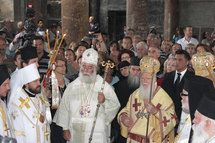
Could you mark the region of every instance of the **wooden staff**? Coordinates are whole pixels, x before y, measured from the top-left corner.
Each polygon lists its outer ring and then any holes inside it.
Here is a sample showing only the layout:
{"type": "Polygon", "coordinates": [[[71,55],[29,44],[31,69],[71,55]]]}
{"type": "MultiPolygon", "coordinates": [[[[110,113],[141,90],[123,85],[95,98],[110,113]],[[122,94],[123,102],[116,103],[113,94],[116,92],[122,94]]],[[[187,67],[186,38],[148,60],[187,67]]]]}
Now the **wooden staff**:
{"type": "MultiPolygon", "coordinates": [[[[110,69],[114,68],[115,64],[114,66],[114,62],[113,64],[109,59],[107,62],[103,61],[102,63],[102,67],[103,66],[105,71],[103,80],[101,90],[101,92],[103,92],[105,84],[106,77],[109,69],[110,69]]],[[[98,103],[97,106],[94,118],[93,124],[90,135],[89,139],[89,143],[91,143],[94,131],[97,118],[100,106],[100,103],[98,103]]]]}

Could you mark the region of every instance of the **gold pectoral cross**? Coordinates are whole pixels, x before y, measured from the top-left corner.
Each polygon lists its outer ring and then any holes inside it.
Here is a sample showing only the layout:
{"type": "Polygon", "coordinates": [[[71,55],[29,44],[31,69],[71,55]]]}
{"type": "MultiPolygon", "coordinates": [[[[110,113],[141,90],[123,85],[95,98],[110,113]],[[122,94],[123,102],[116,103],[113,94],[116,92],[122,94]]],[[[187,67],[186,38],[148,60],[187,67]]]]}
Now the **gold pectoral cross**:
{"type": "Polygon", "coordinates": [[[30,100],[30,99],[26,97],[25,101],[21,96],[19,99],[19,100],[21,103],[19,106],[21,109],[25,106],[28,110],[30,107],[28,103],[30,100]]]}

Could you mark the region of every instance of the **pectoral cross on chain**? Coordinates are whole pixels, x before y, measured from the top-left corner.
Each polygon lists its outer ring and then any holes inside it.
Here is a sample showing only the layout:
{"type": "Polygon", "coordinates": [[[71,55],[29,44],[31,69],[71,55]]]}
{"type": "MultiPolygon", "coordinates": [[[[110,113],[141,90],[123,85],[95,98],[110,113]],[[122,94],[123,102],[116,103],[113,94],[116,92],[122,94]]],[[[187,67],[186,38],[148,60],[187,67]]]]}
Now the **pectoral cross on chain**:
{"type": "Polygon", "coordinates": [[[19,99],[19,101],[22,103],[18,106],[22,109],[24,106],[28,109],[30,108],[30,105],[28,103],[30,99],[26,97],[25,101],[21,96],[19,99]]]}
{"type": "Polygon", "coordinates": [[[149,113],[144,113],[144,107],[141,111],[140,109],[137,114],[136,115],[136,116],[138,119],[141,118],[143,119],[144,116],[147,120],[149,117],[149,113]]]}

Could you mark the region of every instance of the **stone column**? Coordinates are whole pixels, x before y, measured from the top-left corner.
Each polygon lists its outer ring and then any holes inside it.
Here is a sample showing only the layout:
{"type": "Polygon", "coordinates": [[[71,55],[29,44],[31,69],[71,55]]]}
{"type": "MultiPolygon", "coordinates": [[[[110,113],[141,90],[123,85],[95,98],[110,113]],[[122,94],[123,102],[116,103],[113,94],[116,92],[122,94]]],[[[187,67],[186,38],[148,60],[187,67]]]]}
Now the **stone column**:
{"type": "Polygon", "coordinates": [[[14,8],[13,10],[14,5],[14,1],[12,0],[1,0],[0,11],[0,21],[3,21],[5,19],[9,19],[13,21],[14,19],[14,8]]]}
{"type": "Polygon", "coordinates": [[[61,10],[62,16],[61,14],[62,24],[62,32],[63,34],[67,33],[66,38],[65,38],[68,44],[72,41],[76,41],[76,42],[80,41],[82,37],[87,36],[88,36],[89,26],[89,20],[88,22],[89,16],[89,4],[88,0],[62,0],[61,6],[61,10]]]}
{"type": "Polygon", "coordinates": [[[89,0],[89,16],[94,16],[95,19],[98,23],[99,21],[99,11],[98,13],[99,9],[99,4],[100,0],[89,0]]]}
{"type": "Polygon", "coordinates": [[[165,12],[164,17],[164,39],[167,40],[172,40],[172,37],[175,32],[175,30],[179,23],[179,13],[178,0],[165,0],[165,9],[164,14],[165,12]]]}
{"type": "MultiPolygon", "coordinates": [[[[100,19],[99,24],[101,32],[108,33],[108,0],[100,0],[100,4],[99,19],[99,21],[100,19]]],[[[96,20],[97,21],[98,23],[98,20],[96,20]]]]}
{"type": "Polygon", "coordinates": [[[146,38],[147,34],[147,0],[127,0],[126,17],[126,26],[135,30],[135,34],[142,36],[142,38],[146,38]]]}

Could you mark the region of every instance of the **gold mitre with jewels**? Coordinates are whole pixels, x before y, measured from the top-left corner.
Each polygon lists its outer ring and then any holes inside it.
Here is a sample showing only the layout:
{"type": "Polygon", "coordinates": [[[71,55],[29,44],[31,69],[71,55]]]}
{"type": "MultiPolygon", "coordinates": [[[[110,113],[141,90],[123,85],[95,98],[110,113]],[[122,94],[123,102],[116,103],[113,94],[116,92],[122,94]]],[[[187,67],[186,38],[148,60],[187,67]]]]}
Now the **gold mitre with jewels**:
{"type": "Polygon", "coordinates": [[[211,53],[207,52],[200,52],[202,53],[198,53],[193,55],[191,60],[193,67],[195,71],[195,74],[199,76],[208,76],[210,71],[212,73],[213,73],[213,69],[215,65],[215,59],[213,55],[211,53]]]}
{"type": "Polygon", "coordinates": [[[145,56],[141,59],[140,64],[141,73],[148,72],[146,73],[156,74],[160,69],[160,62],[156,59],[152,57],[146,56],[145,56]]]}

